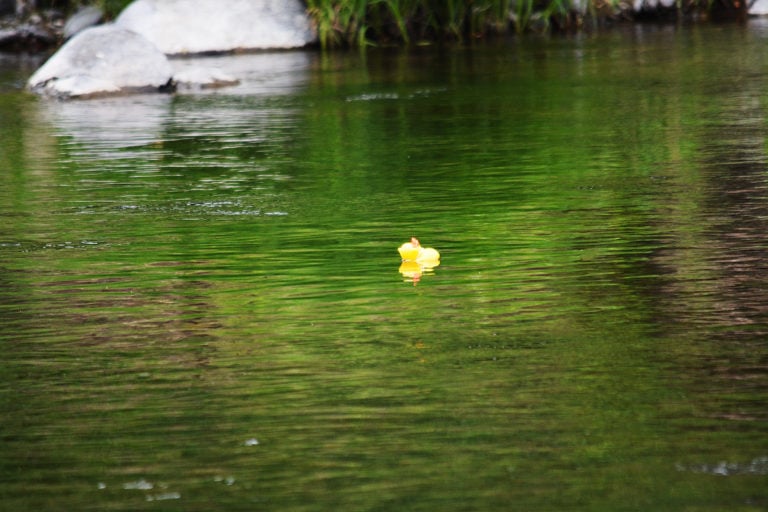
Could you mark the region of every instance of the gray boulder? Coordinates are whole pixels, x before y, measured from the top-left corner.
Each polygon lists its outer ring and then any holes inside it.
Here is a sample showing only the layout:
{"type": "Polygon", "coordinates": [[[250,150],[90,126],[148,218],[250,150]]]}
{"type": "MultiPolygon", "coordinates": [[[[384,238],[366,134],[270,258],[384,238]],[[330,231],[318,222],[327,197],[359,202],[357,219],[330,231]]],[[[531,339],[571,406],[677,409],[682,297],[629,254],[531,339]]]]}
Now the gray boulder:
{"type": "Polygon", "coordinates": [[[77,34],[66,43],[40,68],[29,79],[27,85],[29,89],[40,94],[64,98],[78,98],[131,92],[156,91],[170,84],[173,71],[167,57],[151,43],[136,33],[114,25],[105,25],[86,29],[77,34]]]}
{"type": "Polygon", "coordinates": [[[115,22],[118,26],[137,32],[153,43],[163,52],[170,55],[224,52],[241,50],[297,48],[316,41],[316,36],[304,6],[300,0],[136,0],[123,10],[115,22]]]}

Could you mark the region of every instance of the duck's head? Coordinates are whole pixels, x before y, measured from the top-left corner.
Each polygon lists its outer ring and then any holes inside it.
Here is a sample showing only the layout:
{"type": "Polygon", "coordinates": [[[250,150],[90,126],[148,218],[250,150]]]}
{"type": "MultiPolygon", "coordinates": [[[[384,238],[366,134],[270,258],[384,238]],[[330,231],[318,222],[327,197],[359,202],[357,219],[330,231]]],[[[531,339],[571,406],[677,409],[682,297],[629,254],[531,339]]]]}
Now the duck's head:
{"type": "Polygon", "coordinates": [[[406,242],[398,248],[401,258],[406,261],[415,261],[419,255],[420,247],[418,239],[412,237],[410,242],[406,242]]]}

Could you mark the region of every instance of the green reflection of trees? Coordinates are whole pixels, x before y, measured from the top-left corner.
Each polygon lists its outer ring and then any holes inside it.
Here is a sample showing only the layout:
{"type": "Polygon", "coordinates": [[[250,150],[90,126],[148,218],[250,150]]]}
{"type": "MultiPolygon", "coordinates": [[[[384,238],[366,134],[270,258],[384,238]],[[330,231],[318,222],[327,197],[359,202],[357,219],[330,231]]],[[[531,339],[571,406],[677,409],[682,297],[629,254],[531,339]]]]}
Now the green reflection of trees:
{"type": "MultiPolygon", "coordinates": [[[[736,99],[726,101],[713,91],[720,82],[684,63],[715,51],[687,38],[680,58],[651,59],[662,43],[620,50],[595,41],[578,44],[579,58],[561,58],[571,45],[554,40],[542,56],[526,48],[383,55],[330,58],[293,105],[300,127],[258,125],[287,144],[221,150],[215,132],[196,138],[186,126],[168,126],[165,145],[149,146],[123,159],[78,159],[78,143],[61,138],[50,149],[46,173],[16,153],[24,179],[4,189],[5,197],[20,198],[24,221],[5,228],[28,249],[3,251],[4,297],[19,299],[27,315],[8,324],[27,338],[3,361],[4,407],[15,414],[5,421],[11,502],[22,505],[60,498],[73,503],[110,503],[115,510],[155,506],[121,487],[142,477],[182,490],[178,508],[201,509],[218,500],[240,506],[263,498],[266,508],[457,509],[559,508],[750,509],[743,499],[765,500],[756,474],[723,480],[686,470],[722,459],[747,462],[763,454],[764,410],[762,267],[753,260],[762,246],[764,159],[760,116],[741,124],[761,80],[736,99]],[[443,264],[416,287],[399,279],[396,246],[413,233],[442,250],[443,264]],[[288,216],[237,215],[248,208],[216,206],[221,198],[248,206],[280,204],[288,216]],[[23,496],[27,478],[44,488],[34,499],[23,496]],[[721,165],[727,165],[733,177],[722,181],[721,165]],[[26,390],[17,400],[10,391],[16,385],[26,390]],[[215,487],[232,475],[236,485],[215,487]],[[722,131],[734,136],[713,145],[722,131]]],[[[735,62],[729,74],[755,65],[735,62]]],[[[240,107],[260,109],[253,99],[240,107]]]]}

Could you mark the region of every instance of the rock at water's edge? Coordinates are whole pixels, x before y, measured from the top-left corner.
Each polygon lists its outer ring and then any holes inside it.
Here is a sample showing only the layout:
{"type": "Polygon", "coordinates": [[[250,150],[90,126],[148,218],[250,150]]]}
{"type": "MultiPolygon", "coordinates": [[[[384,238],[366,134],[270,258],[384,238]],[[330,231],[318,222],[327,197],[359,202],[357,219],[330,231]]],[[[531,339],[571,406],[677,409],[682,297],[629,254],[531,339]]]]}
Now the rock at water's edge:
{"type": "Polygon", "coordinates": [[[31,90],[41,94],[65,98],[85,97],[106,94],[147,90],[157,90],[169,83],[172,76],[172,68],[166,56],[152,44],[136,33],[114,25],[105,25],[87,29],[77,34],[60,48],[47,62],[31,76],[26,86],[31,90]]]}
{"type": "Polygon", "coordinates": [[[768,15],[768,0],[755,0],[748,4],[748,11],[750,15],[760,16],[764,16],[768,15]]]}
{"type": "Polygon", "coordinates": [[[225,52],[239,50],[276,49],[301,47],[316,41],[316,35],[302,2],[298,0],[136,0],[123,10],[115,22],[119,26],[132,30],[144,36],[167,55],[225,52]]]}
{"type": "Polygon", "coordinates": [[[179,91],[192,91],[200,89],[208,89],[225,87],[239,84],[240,80],[217,68],[195,66],[182,69],[177,69],[174,74],[174,81],[179,91]]]}

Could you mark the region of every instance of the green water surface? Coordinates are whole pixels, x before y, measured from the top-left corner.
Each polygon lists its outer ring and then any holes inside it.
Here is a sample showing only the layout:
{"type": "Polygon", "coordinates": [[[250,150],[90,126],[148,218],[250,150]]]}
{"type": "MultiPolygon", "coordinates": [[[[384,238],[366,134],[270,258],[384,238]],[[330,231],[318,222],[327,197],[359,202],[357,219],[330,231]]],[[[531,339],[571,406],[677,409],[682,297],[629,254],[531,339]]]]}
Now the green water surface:
{"type": "Polygon", "coordinates": [[[37,99],[20,91],[36,64],[15,56],[0,59],[0,510],[357,511],[756,511],[768,508],[768,25],[755,20],[746,26],[639,27],[571,38],[533,38],[465,48],[372,49],[363,54],[289,52],[222,57],[220,61],[249,71],[240,86],[208,92],[59,102],[37,99]],[[441,265],[414,278],[400,273],[397,247],[414,235],[442,252],[441,265]]]}

